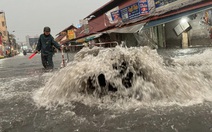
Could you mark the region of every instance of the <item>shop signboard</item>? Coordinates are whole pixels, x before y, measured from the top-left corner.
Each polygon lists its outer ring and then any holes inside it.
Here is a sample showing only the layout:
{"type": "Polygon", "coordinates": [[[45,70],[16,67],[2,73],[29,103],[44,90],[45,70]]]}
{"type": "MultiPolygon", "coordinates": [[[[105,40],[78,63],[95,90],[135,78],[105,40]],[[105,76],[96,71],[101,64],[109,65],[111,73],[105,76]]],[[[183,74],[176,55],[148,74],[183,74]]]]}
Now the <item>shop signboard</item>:
{"type": "Polygon", "coordinates": [[[111,16],[113,20],[114,21],[120,18],[121,18],[123,22],[124,22],[135,19],[143,15],[148,15],[149,13],[148,3],[147,0],[137,0],[139,1],[135,3],[119,10],[118,10],[111,12],[111,16]]]}
{"type": "Polygon", "coordinates": [[[117,15],[117,10],[119,12],[119,7],[118,6],[112,9],[106,13],[105,13],[107,17],[108,18],[110,23],[113,24],[118,22],[118,20],[120,20],[120,15],[119,13],[117,15]],[[112,12],[113,12],[113,13],[112,14],[112,12]],[[119,19],[118,19],[118,18],[119,18],[119,19]]]}
{"type": "Polygon", "coordinates": [[[140,11],[140,15],[148,15],[149,13],[149,9],[147,0],[139,0],[138,3],[139,3],[140,11]]]}
{"type": "Polygon", "coordinates": [[[71,40],[75,38],[76,38],[74,30],[68,30],[68,39],[71,40]]]}
{"type": "Polygon", "coordinates": [[[111,16],[113,21],[115,21],[119,19],[120,17],[120,10],[116,10],[116,11],[111,12],[111,16]]]}
{"type": "Polygon", "coordinates": [[[124,8],[120,10],[120,15],[122,19],[123,22],[125,22],[129,20],[128,9],[127,7],[124,8]]]}
{"type": "Polygon", "coordinates": [[[141,16],[142,15],[147,15],[149,13],[148,4],[147,0],[140,0],[134,4],[131,5],[124,8],[120,10],[120,14],[123,22],[130,20],[132,20],[141,16]]]}
{"type": "Polygon", "coordinates": [[[130,20],[132,20],[136,18],[140,17],[142,9],[141,11],[140,7],[140,3],[138,2],[136,3],[131,5],[124,8],[120,10],[121,17],[123,21],[124,22],[130,20]]]}
{"type": "Polygon", "coordinates": [[[178,0],[154,0],[155,2],[155,7],[157,8],[168,4],[174,2],[178,0]]]}

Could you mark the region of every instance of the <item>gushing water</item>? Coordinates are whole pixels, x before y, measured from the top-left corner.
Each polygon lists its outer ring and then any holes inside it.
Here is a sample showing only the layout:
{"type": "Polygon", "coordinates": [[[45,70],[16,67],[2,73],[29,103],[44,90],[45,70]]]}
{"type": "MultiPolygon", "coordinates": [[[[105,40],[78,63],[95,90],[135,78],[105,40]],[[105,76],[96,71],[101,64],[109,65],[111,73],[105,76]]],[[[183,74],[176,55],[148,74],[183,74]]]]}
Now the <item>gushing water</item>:
{"type": "Polygon", "coordinates": [[[178,105],[190,105],[200,103],[204,101],[212,101],[212,73],[211,66],[212,62],[210,59],[212,51],[208,50],[201,54],[197,54],[192,56],[185,56],[176,58],[164,59],[159,55],[156,50],[153,50],[147,47],[128,48],[116,47],[112,49],[107,49],[95,47],[93,49],[85,48],[76,54],[74,61],[68,64],[67,66],[56,73],[48,80],[44,87],[35,92],[33,98],[38,106],[46,106],[46,107],[58,105],[70,104],[73,102],[81,102],[87,105],[95,105],[95,104],[109,108],[118,108],[120,107],[124,109],[135,108],[146,106],[158,106],[156,105],[164,106],[177,104],[178,105]]]}

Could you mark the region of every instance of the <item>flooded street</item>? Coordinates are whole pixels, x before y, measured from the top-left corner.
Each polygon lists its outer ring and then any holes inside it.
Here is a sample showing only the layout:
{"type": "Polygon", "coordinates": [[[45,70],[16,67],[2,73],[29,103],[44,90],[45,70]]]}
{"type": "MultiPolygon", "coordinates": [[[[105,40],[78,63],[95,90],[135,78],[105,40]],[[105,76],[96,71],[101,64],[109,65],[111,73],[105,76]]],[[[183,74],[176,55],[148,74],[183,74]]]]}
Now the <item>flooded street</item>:
{"type": "Polygon", "coordinates": [[[42,69],[40,55],[36,55],[32,60],[28,60],[29,54],[26,57],[21,54],[17,56],[0,60],[0,131],[5,132],[142,132],[204,132],[212,132],[212,61],[211,57],[212,53],[212,49],[205,49],[167,50],[153,51],[148,48],[131,48],[127,49],[119,47],[113,49],[109,49],[93,48],[92,50],[84,49],[74,57],[75,54],[69,54],[71,62],[64,68],[60,69],[61,57],[60,53],[54,55],[55,70],[48,72],[42,69]]]}

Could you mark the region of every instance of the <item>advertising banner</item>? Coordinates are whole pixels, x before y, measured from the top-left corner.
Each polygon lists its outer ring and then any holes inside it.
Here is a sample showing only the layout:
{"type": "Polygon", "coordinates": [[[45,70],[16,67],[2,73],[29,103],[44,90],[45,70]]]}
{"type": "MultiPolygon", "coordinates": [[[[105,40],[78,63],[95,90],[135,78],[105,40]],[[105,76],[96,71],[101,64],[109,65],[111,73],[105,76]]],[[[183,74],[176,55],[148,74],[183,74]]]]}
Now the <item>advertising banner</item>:
{"type": "Polygon", "coordinates": [[[138,4],[139,3],[140,10],[140,14],[143,15],[148,15],[149,13],[149,9],[147,0],[139,0],[138,4]]]}
{"type": "Polygon", "coordinates": [[[120,10],[120,15],[123,22],[125,22],[129,20],[128,10],[127,7],[120,10]]]}
{"type": "Polygon", "coordinates": [[[109,20],[110,25],[111,24],[114,24],[118,22],[119,19],[120,21],[120,14],[118,13],[117,15],[117,11],[119,11],[119,7],[118,6],[114,8],[107,12],[106,15],[109,20]],[[116,12],[116,13],[115,14],[115,12],[116,12]]]}
{"type": "Polygon", "coordinates": [[[118,10],[111,12],[111,16],[113,21],[117,21],[120,17],[120,11],[118,10]]]}
{"type": "Polygon", "coordinates": [[[118,10],[111,12],[111,16],[113,21],[115,21],[119,19],[120,19],[124,22],[135,19],[143,15],[147,15],[149,14],[148,1],[146,0],[137,0],[139,1],[135,3],[119,10],[118,10]]]}
{"type": "Polygon", "coordinates": [[[140,17],[141,13],[140,7],[140,3],[137,3],[133,4],[124,8],[120,10],[121,17],[124,23],[124,21],[132,20],[136,18],[140,17]]]}

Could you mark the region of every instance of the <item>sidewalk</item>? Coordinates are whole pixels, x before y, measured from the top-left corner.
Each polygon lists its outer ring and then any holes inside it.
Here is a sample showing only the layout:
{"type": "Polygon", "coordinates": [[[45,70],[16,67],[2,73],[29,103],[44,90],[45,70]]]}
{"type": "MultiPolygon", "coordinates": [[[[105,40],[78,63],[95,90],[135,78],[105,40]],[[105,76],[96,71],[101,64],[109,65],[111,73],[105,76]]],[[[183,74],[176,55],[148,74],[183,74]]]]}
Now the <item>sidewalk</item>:
{"type": "Polygon", "coordinates": [[[0,54],[0,59],[3,59],[4,57],[5,56],[1,56],[0,54]]]}

